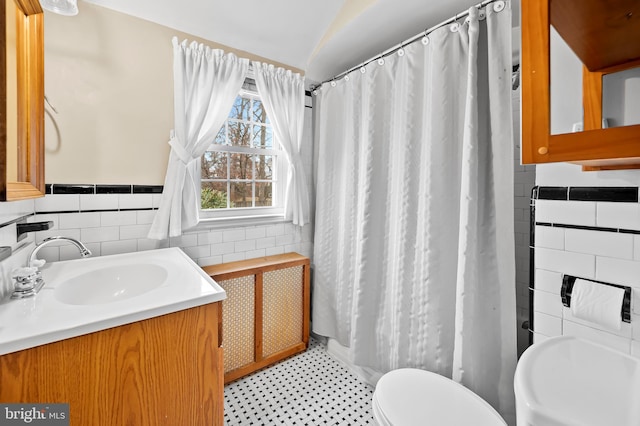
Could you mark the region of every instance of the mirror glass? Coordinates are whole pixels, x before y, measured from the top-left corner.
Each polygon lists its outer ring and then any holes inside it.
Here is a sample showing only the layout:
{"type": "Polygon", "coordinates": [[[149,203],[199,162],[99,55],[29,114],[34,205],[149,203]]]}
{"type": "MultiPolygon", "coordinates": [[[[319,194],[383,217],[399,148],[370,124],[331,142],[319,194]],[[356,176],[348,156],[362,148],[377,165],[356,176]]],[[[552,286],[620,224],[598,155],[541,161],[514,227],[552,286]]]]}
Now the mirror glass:
{"type": "Polygon", "coordinates": [[[550,104],[551,135],[569,133],[578,129],[583,120],[582,91],[582,64],[580,60],[552,26],[550,36],[550,104]]]}
{"type": "Polygon", "coordinates": [[[610,74],[605,74],[602,79],[603,90],[602,91],[603,103],[602,107],[603,127],[616,127],[640,124],[640,68],[634,68],[610,74]]]}

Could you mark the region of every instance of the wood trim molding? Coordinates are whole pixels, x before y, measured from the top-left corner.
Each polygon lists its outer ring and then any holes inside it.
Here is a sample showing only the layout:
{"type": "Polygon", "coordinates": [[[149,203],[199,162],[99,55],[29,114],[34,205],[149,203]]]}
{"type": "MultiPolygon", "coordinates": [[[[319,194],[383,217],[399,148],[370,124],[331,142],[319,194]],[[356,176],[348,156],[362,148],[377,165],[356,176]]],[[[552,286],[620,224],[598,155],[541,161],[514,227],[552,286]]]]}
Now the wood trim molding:
{"type": "Polygon", "coordinates": [[[263,272],[255,273],[254,310],[254,362],[259,363],[263,358],[263,272]]]}
{"type": "Polygon", "coordinates": [[[590,72],[585,65],[583,68],[583,102],[584,124],[584,131],[602,129],[602,108],[603,104],[602,99],[602,80],[603,74],[600,72],[590,72]]]}
{"type": "Polygon", "coordinates": [[[548,53],[550,46],[550,36],[549,27],[550,23],[549,6],[547,0],[528,0],[521,3],[522,16],[527,18],[522,20],[521,96],[522,108],[522,162],[526,164],[548,162],[547,155],[549,147],[550,121],[550,96],[549,92],[550,82],[550,62],[548,53]]]}

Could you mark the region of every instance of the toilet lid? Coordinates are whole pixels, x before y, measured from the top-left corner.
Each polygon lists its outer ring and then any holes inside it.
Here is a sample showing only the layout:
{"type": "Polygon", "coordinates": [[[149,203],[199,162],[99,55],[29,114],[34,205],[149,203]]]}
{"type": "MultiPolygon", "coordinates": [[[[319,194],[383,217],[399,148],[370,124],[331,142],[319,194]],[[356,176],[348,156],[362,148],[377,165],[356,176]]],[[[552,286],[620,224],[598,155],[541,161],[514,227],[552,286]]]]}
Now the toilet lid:
{"type": "Polygon", "coordinates": [[[422,426],[426,424],[454,426],[455,425],[466,426],[470,425],[479,426],[507,426],[501,416],[486,402],[473,392],[458,383],[437,374],[422,370],[406,368],[392,371],[384,375],[377,384],[373,399],[374,414],[381,425],[406,426],[422,426]]]}

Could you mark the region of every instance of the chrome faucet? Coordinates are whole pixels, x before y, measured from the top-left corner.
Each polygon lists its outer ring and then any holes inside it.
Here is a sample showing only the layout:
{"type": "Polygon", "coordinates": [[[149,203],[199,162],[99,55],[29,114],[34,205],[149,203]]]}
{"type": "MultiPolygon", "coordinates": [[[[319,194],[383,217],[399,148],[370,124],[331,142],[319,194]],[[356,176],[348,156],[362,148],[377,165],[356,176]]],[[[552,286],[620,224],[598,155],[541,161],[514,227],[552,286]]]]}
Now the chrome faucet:
{"type": "MultiPolygon", "coordinates": [[[[92,255],[91,251],[81,242],[75,239],[69,237],[59,236],[53,236],[45,239],[39,244],[34,248],[29,257],[29,260],[27,266],[29,267],[33,267],[36,260],[36,255],[42,248],[50,243],[57,241],[67,241],[71,243],[77,247],[80,252],[81,257],[85,258],[92,255]]],[[[35,266],[41,266],[40,264],[35,266]]]]}
{"type": "Polygon", "coordinates": [[[45,239],[33,249],[28,259],[27,266],[15,269],[12,273],[15,283],[15,288],[11,298],[14,299],[20,299],[35,296],[44,285],[44,281],[38,268],[44,264],[44,260],[37,260],[36,256],[40,249],[50,243],[57,241],[68,241],[77,247],[80,252],[81,257],[89,257],[92,253],[84,244],[79,241],[72,238],[60,236],[53,236],[45,239]]]}

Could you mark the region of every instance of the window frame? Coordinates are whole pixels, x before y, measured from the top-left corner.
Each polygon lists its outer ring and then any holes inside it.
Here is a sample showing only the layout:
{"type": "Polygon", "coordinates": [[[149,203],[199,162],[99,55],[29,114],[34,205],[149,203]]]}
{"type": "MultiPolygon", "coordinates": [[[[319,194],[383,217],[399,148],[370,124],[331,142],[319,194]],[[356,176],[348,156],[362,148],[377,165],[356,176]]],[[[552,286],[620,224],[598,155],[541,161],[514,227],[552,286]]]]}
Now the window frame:
{"type": "MultiPolygon", "coordinates": [[[[242,221],[258,219],[269,221],[284,219],[284,201],[286,193],[285,188],[289,165],[286,153],[282,150],[273,130],[273,126],[269,124],[272,130],[273,148],[260,148],[217,144],[214,140],[207,148],[207,152],[217,152],[247,154],[272,156],[275,164],[272,171],[272,180],[255,179],[255,160],[252,161],[252,194],[255,194],[255,182],[272,182],[272,206],[256,207],[242,207],[211,209],[203,209],[199,201],[199,214],[200,222],[231,221],[242,221]]],[[[227,185],[227,202],[230,202],[230,188],[232,182],[240,180],[232,179],[229,175],[229,155],[227,155],[227,174],[226,179],[218,179],[202,180],[202,160],[198,161],[199,194],[201,194],[203,182],[220,182],[225,181],[227,185]]],[[[238,92],[237,96],[263,101],[257,91],[249,90],[243,87],[238,92]]],[[[262,124],[253,121],[233,118],[232,121],[249,125],[262,124]]],[[[224,130],[228,132],[229,120],[228,115],[223,125],[224,130]]],[[[245,79],[253,79],[252,72],[245,79]]],[[[224,138],[228,142],[228,134],[224,138]]]]}

